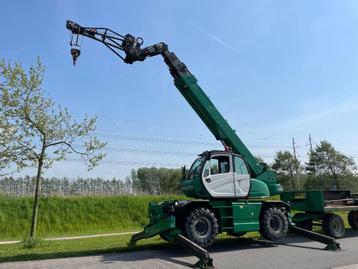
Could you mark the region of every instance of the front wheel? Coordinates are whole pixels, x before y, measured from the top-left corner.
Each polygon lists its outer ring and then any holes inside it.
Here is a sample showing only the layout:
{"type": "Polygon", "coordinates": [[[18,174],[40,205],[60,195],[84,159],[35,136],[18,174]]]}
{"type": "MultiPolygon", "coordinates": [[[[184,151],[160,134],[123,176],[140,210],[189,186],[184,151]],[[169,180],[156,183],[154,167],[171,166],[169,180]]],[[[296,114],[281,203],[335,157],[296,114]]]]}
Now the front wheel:
{"type": "Polygon", "coordinates": [[[286,237],[288,231],[289,225],[285,210],[275,207],[270,207],[263,210],[260,221],[260,234],[266,239],[273,241],[277,241],[285,237],[286,237]]]}
{"type": "Polygon", "coordinates": [[[210,209],[206,208],[198,208],[190,212],[185,221],[185,231],[187,238],[195,243],[200,246],[205,248],[211,245],[215,240],[219,230],[218,222],[216,217],[214,213],[210,209]]]}

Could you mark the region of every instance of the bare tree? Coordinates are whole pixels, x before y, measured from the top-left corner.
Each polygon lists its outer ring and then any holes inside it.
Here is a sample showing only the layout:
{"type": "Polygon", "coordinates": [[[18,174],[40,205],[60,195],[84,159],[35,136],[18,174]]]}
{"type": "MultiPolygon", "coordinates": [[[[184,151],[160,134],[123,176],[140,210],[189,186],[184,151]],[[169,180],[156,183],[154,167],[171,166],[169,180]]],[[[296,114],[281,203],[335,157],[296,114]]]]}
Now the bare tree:
{"type": "Polygon", "coordinates": [[[11,134],[11,142],[9,145],[10,154],[18,169],[25,167],[36,167],[36,183],[31,228],[30,235],[30,239],[34,239],[36,235],[36,228],[39,202],[39,198],[41,190],[41,179],[44,169],[51,167],[54,162],[64,160],[69,153],[79,154],[91,170],[96,165],[102,160],[105,155],[101,151],[106,144],[101,142],[95,137],[90,135],[96,128],[96,118],[89,118],[86,115],[82,121],[77,121],[72,118],[68,110],[55,105],[54,101],[43,92],[41,88],[44,71],[44,67],[38,59],[36,65],[30,67],[28,72],[25,72],[21,65],[17,63],[13,65],[6,64],[4,60],[0,62],[0,104],[2,108],[2,116],[7,120],[7,129],[11,134]]]}

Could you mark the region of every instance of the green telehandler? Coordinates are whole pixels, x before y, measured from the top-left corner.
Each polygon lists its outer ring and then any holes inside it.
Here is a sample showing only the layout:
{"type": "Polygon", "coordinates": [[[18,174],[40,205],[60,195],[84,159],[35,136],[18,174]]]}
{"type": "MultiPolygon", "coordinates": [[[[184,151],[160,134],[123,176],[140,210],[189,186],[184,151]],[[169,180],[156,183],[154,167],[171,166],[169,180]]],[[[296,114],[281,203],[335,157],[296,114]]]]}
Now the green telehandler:
{"type": "Polygon", "coordinates": [[[265,164],[258,161],[252,154],[216,108],[198,84],[196,78],[168,47],[164,42],[142,48],[143,39],[129,34],[121,35],[107,28],[83,27],[73,21],[67,21],[66,26],[71,33],[71,53],[74,65],[80,53],[79,36],[82,35],[100,42],[104,44],[126,63],[131,64],[138,61],[143,61],[149,57],[160,55],[162,56],[174,80],[174,84],[200,118],[218,140],[223,144],[224,150],[214,150],[201,153],[191,166],[188,172],[183,167],[183,178],[181,182],[181,187],[185,195],[194,199],[182,201],[168,201],[149,204],[149,223],[142,232],[132,236],[131,242],[134,243],[139,240],[159,235],[165,240],[176,243],[189,250],[200,259],[195,267],[202,268],[208,268],[212,266],[212,260],[209,253],[204,249],[212,245],[218,233],[226,232],[234,236],[241,236],[248,232],[259,231],[265,239],[273,241],[279,240],[286,236],[289,230],[325,244],[331,249],[338,249],[339,245],[333,238],[315,233],[295,226],[291,221],[289,204],[281,200],[272,200],[267,198],[283,193],[282,186],[277,182],[275,173],[265,164]]]}

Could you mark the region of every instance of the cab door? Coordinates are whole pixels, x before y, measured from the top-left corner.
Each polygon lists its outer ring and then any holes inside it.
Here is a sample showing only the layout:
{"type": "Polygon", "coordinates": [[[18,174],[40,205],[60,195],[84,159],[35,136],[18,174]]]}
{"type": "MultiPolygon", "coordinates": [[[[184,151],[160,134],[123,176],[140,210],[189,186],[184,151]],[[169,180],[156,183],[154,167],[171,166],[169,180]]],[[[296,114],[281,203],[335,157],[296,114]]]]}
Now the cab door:
{"type": "Polygon", "coordinates": [[[242,158],[234,155],[233,158],[233,169],[235,192],[236,197],[245,197],[249,194],[250,188],[250,175],[247,167],[246,164],[242,158]]]}
{"type": "Polygon", "coordinates": [[[205,187],[212,197],[231,198],[235,197],[234,179],[234,175],[232,167],[232,155],[213,155],[210,159],[206,161],[203,171],[202,180],[205,187]]]}

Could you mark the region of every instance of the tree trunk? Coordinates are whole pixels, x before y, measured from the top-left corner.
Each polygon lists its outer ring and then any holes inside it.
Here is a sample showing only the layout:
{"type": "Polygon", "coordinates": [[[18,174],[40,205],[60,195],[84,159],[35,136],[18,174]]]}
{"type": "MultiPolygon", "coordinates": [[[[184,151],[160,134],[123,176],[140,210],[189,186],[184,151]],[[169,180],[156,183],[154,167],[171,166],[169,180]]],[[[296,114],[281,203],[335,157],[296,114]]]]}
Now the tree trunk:
{"type": "Polygon", "coordinates": [[[293,171],[290,171],[290,174],[293,191],[294,190],[296,189],[295,186],[294,178],[293,171]]]}
{"type": "Polygon", "coordinates": [[[340,188],[339,184],[338,177],[337,175],[333,175],[336,189],[337,190],[341,189],[340,188]]]}
{"type": "Polygon", "coordinates": [[[329,168],[330,172],[331,171],[333,179],[334,179],[335,189],[336,190],[338,190],[340,186],[339,187],[338,176],[335,171],[336,171],[331,165],[329,168]]]}
{"type": "Polygon", "coordinates": [[[41,180],[43,161],[43,156],[40,156],[39,160],[38,165],[36,180],[36,185],[34,201],[33,207],[32,218],[30,235],[30,239],[35,239],[36,235],[37,217],[38,215],[39,199],[40,194],[41,190],[41,180]]]}

